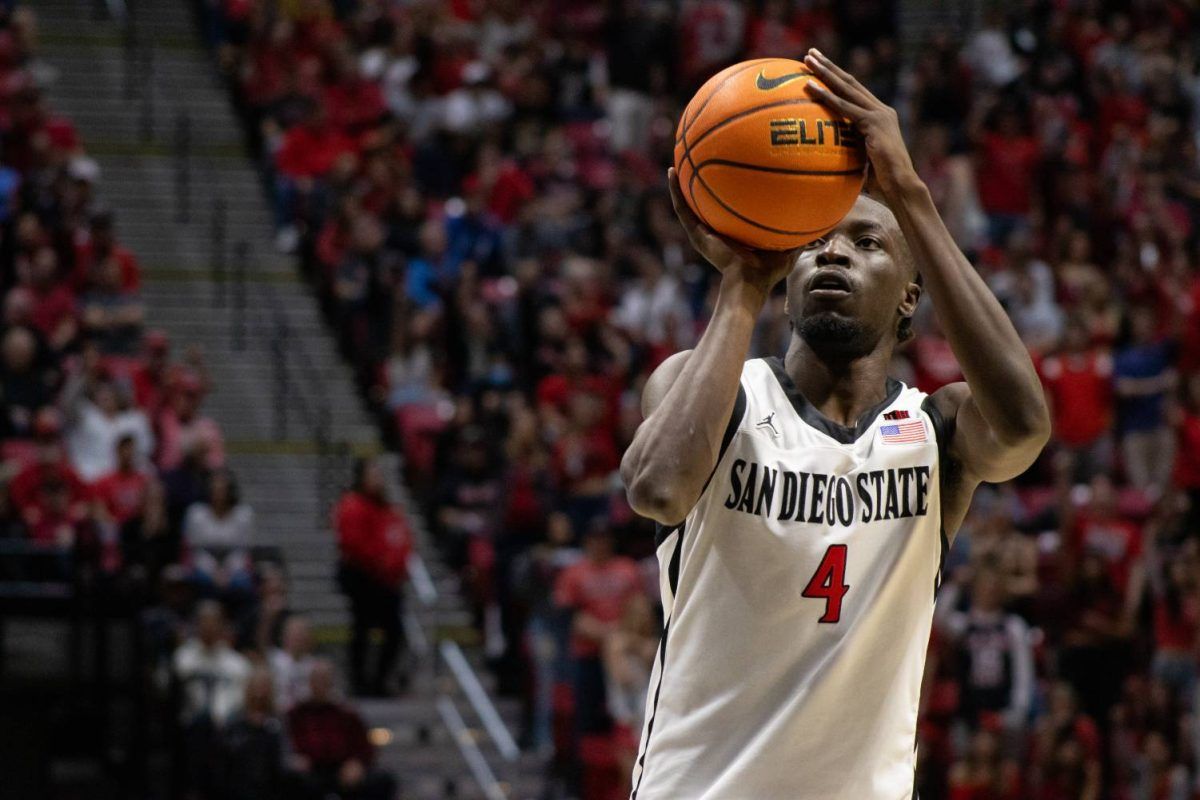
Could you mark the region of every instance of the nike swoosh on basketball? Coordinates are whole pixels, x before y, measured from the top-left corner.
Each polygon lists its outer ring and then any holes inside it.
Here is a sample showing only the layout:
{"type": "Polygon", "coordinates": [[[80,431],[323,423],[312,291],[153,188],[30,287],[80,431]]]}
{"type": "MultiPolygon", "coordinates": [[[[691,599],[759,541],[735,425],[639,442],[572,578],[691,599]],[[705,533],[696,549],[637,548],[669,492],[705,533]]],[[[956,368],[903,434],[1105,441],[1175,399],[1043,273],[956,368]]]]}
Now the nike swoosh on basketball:
{"type": "Polygon", "coordinates": [[[760,72],[756,79],[756,86],[759,90],[766,91],[771,90],[798,78],[811,75],[811,73],[805,71],[788,74],[773,78],[766,78],[764,70],[760,70],[760,72]]]}

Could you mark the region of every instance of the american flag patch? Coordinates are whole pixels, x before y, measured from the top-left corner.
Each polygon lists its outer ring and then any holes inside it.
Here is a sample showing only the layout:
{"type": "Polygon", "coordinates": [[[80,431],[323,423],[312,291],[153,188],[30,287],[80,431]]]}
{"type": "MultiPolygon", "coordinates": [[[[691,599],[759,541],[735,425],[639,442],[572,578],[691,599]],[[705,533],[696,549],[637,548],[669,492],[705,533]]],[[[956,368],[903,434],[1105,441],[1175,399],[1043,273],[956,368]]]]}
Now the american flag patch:
{"type": "Polygon", "coordinates": [[[911,416],[907,410],[897,410],[888,412],[884,414],[884,420],[894,420],[907,419],[911,416]]]}
{"type": "Polygon", "coordinates": [[[883,425],[879,429],[883,442],[896,444],[907,443],[917,443],[927,441],[927,434],[923,420],[918,419],[912,421],[883,425]]]}

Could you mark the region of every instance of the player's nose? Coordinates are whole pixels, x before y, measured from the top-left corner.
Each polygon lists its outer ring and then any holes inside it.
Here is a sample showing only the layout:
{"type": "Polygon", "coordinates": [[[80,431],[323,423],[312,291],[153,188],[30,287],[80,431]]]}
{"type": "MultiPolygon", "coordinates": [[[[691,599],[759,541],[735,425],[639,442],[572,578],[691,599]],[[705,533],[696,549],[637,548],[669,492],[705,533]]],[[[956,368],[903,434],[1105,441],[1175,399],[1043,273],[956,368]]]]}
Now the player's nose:
{"type": "Polygon", "coordinates": [[[832,235],[827,237],[823,244],[819,248],[816,255],[815,262],[817,267],[834,266],[848,266],[850,262],[850,248],[842,236],[832,235]]]}

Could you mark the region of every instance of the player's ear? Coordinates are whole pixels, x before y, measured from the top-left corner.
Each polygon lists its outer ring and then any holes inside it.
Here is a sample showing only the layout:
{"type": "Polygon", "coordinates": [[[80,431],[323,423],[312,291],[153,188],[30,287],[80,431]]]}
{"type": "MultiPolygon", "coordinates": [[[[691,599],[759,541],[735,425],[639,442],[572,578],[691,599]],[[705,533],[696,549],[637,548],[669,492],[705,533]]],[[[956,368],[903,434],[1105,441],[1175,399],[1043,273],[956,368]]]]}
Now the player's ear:
{"type": "Polygon", "coordinates": [[[910,318],[914,315],[920,300],[922,293],[922,285],[916,281],[911,281],[906,285],[903,297],[897,309],[901,317],[910,318]]]}

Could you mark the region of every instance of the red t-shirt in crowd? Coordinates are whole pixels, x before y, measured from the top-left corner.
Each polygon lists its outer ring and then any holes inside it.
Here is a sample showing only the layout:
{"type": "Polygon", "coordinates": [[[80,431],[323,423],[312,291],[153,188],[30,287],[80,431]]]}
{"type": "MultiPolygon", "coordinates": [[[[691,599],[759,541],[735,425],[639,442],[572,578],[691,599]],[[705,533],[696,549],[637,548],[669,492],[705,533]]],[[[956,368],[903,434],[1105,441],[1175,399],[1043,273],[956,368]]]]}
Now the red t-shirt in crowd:
{"type": "Polygon", "coordinates": [[[1132,568],[1142,551],[1142,535],[1139,526],[1129,520],[1118,518],[1097,518],[1085,512],[1079,515],[1073,527],[1070,539],[1075,553],[1093,552],[1101,555],[1108,564],[1111,579],[1118,592],[1124,595],[1132,568]]]}
{"type": "Polygon", "coordinates": [[[1176,432],[1178,442],[1174,472],[1174,479],[1177,486],[1184,489],[1200,489],[1200,416],[1188,412],[1184,417],[1176,432]]]}
{"type": "Polygon", "coordinates": [[[164,376],[154,372],[146,364],[140,364],[130,374],[134,401],[137,406],[152,416],[156,415],[160,410],[165,399],[165,383],[164,376]]]}
{"type": "MultiPolygon", "coordinates": [[[[624,556],[613,556],[602,563],[586,558],[568,567],[559,574],[555,587],[555,602],[560,606],[585,613],[604,623],[614,623],[619,620],[629,599],[641,591],[641,577],[636,562],[624,556]]],[[[586,658],[599,656],[600,644],[590,638],[572,635],[572,653],[575,657],[586,658]]]]}
{"type": "Polygon", "coordinates": [[[298,125],[287,132],[276,158],[276,165],[281,173],[291,178],[322,178],[331,170],[338,158],[344,154],[355,152],[354,141],[331,126],[317,129],[307,125],[298,125]]]}
{"type": "Polygon", "coordinates": [[[147,475],[139,471],[124,472],[116,470],[98,479],[93,485],[93,491],[96,497],[103,502],[108,512],[119,525],[138,515],[142,509],[149,480],[147,475]]]}
{"type": "Polygon", "coordinates": [[[616,426],[620,402],[620,381],[606,379],[603,375],[591,374],[576,379],[567,375],[555,373],[544,377],[536,386],[536,396],[539,406],[552,406],[561,413],[567,413],[572,398],[581,393],[603,398],[605,405],[606,424],[611,428],[616,426]]]}
{"type": "MultiPolygon", "coordinates": [[[[91,272],[96,263],[97,255],[92,242],[89,239],[75,243],[75,264],[71,277],[71,286],[78,292],[84,291],[88,284],[91,272]]],[[[128,249],[120,245],[115,245],[109,255],[118,262],[120,269],[122,290],[129,292],[137,291],[140,287],[140,269],[135,255],[128,249]]]]}
{"type": "Polygon", "coordinates": [[[50,337],[65,319],[74,318],[77,313],[77,307],[74,295],[66,286],[57,285],[44,292],[33,292],[34,304],[30,317],[30,322],[43,336],[50,337]]]}
{"type": "Polygon", "coordinates": [[[50,464],[36,463],[30,464],[15,475],[10,484],[10,496],[17,510],[28,520],[31,513],[35,517],[44,516],[48,510],[45,488],[47,484],[56,481],[67,484],[71,505],[88,502],[91,498],[90,490],[71,466],[65,461],[50,464]]]}
{"type": "Polygon", "coordinates": [[[981,146],[981,160],[977,183],[981,205],[987,213],[1024,214],[1030,211],[1035,173],[1039,158],[1038,144],[1034,138],[1027,136],[1008,137],[994,132],[985,136],[981,146]]]}
{"type": "Polygon", "coordinates": [[[611,429],[604,426],[599,426],[585,433],[574,432],[563,436],[555,443],[552,456],[553,471],[559,486],[569,494],[576,490],[587,491],[584,485],[597,479],[603,479],[619,467],[620,460],[612,436],[611,429]]]}
{"type": "Polygon", "coordinates": [[[1113,408],[1112,383],[1113,364],[1109,353],[1094,352],[1047,357],[1041,364],[1042,377],[1052,401],[1054,434],[1059,441],[1070,447],[1084,446],[1093,442],[1111,427],[1113,408]]]}
{"type": "Polygon", "coordinates": [[[347,131],[359,130],[378,121],[384,115],[385,107],[382,93],[377,83],[367,80],[356,80],[331,85],[325,90],[324,101],[331,123],[347,131]]]}
{"type": "Polygon", "coordinates": [[[1178,652],[1192,653],[1197,639],[1197,625],[1200,620],[1200,603],[1194,595],[1189,594],[1180,598],[1178,607],[1173,614],[1164,598],[1160,597],[1156,600],[1153,610],[1153,620],[1156,650],[1172,650],[1178,652]]]}
{"type": "Polygon", "coordinates": [[[294,752],[307,758],[314,768],[324,770],[340,768],[349,759],[357,759],[365,766],[372,764],[373,750],[367,736],[367,729],[360,716],[352,710],[335,703],[309,700],[296,705],[287,715],[287,727],[294,752]]]}
{"type": "Polygon", "coordinates": [[[377,501],[360,492],[350,491],[343,496],[334,511],[334,524],[343,561],[378,577],[382,582],[394,588],[407,575],[407,560],[411,551],[411,536],[405,519],[391,504],[377,501]]]}
{"type": "Polygon", "coordinates": [[[535,188],[532,179],[514,162],[506,162],[499,170],[491,187],[487,200],[487,208],[503,225],[511,224],[516,218],[518,212],[524,204],[535,196],[535,188]]]}

